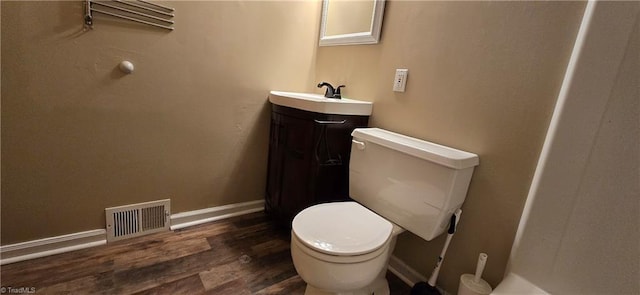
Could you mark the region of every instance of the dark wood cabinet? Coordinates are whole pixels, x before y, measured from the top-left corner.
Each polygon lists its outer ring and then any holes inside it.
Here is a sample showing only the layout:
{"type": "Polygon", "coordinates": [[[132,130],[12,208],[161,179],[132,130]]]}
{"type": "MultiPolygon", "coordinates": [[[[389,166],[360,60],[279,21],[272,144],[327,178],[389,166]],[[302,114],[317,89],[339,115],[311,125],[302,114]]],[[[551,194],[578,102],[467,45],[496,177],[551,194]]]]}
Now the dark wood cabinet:
{"type": "Polygon", "coordinates": [[[367,126],[369,116],[324,114],[312,112],[276,105],[272,105],[272,115],[271,119],[265,209],[268,214],[280,221],[286,226],[290,226],[293,218],[296,214],[305,208],[315,204],[336,201],[349,200],[348,187],[349,164],[351,140],[351,133],[355,128],[367,126]]]}

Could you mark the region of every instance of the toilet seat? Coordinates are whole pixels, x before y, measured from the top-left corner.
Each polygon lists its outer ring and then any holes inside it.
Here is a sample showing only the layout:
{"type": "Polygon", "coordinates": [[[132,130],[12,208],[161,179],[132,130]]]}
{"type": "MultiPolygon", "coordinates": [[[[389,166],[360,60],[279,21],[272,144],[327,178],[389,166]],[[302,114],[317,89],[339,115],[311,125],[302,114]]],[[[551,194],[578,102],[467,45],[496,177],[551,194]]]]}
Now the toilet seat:
{"type": "Polygon", "coordinates": [[[365,207],[355,202],[336,202],[316,205],[305,209],[295,216],[292,225],[292,231],[297,241],[311,250],[333,256],[355,256],[368,254],[382,249],[392,235],[393,224],[365,207]]]}
{"type": "MultiPolygon", "coordinates": [[[[359,255],[343,256],[345,255],[332,255],[317,251],[313,248],[309,247],[297,237],[292,230],[291,242],[292,240],[292,248],[294,244],[295,244],[299,250],[316,259],[322,261],[330,263],[341,264],[353,264],[362,262],[374,259],[383,254],[387,251],[391,243],[387,242],[382,246],[375,250],[371,252],[359,255]]],[[[391,241],[391,237],[390,239],[387,241],[391,241]]]]}

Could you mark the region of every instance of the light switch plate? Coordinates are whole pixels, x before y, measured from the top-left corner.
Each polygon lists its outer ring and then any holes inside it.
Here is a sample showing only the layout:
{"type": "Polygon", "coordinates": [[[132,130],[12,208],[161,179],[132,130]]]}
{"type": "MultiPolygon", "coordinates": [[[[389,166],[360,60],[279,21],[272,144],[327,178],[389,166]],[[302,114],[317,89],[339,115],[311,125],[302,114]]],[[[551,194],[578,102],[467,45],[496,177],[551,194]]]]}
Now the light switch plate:
{"type": "Polygon", "coordinates": [[[408,69],[396,69],[396,72],[394,82],[393,91],[396,92],[404,92],[406,87],[406,83],[408,74],[408,69]]]}

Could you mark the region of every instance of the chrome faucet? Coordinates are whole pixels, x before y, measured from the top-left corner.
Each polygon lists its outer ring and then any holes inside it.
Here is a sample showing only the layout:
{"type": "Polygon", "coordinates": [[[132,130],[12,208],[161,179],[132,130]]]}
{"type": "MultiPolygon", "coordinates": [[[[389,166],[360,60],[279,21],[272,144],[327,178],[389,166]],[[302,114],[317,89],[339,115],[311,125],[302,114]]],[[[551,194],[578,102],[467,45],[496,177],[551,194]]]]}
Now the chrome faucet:
{"type": "Polygon", "coordinates": [[[326,82],[322,82],[317,85],[318,88],[327,87],[324,97],[329,98],[341,99],[341,88],[346,87],[345,85],[341,85],[336,88],[335,88],[330,84],[326,82]]]}

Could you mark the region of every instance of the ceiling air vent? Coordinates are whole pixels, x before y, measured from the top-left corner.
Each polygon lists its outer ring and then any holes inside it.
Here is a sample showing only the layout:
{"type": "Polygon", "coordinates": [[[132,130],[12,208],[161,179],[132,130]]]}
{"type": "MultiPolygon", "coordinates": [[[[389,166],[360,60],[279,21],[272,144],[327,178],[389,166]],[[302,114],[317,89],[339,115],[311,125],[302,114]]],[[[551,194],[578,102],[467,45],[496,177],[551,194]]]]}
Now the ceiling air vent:
{"type": "Polygon", "coordinates": [[[107,208],[105,209],[107,230],[107,242],[115,241],[144,235],[161,231],[169,230],[170,226],[169,218],[170,214],[170,198],[164,200],[154,201],[136,204],[107,208]]]}

